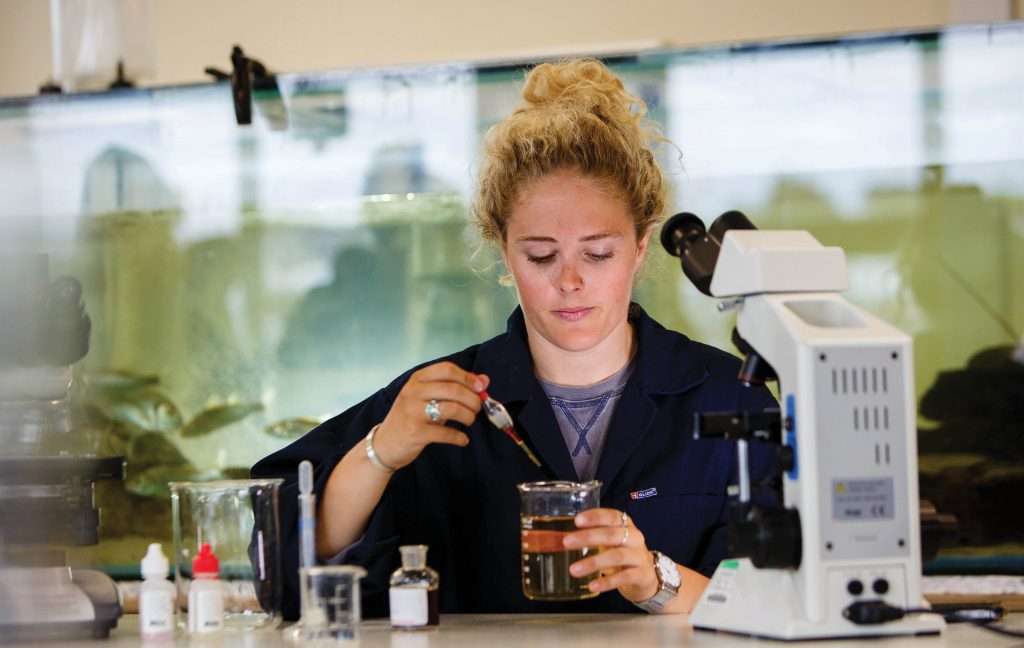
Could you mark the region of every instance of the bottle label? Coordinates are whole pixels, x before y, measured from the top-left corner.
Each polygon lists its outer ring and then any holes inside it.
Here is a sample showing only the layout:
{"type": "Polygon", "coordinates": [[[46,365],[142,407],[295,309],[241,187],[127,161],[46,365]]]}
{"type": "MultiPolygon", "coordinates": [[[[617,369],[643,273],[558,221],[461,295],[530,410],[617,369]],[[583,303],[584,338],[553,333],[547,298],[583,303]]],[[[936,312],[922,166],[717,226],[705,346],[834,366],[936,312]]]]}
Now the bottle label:
{"type": "Polygon", "coordinates": [[[193,588],[190,592],[189,603],[189,630],[194,633],[209,633],[221,631],[223,627],[223,596],[219,588],[196,591],[193,582],[193,588]]]}
{"type": "Polygon", "coordinates": [[[425,626],[428,622],[428,593],[426,588],[402,588],[392,587],[389,592],[391,625],[401,627],[406,626],[425,626]]]}
{"type": "Polygon", "coordinates": [[[173,631],[174,615],[173,602],[169,593],[165,591],[154,591],[142,592],[139,597],[140,632],[144,635],[161,635],[173,631]]]}

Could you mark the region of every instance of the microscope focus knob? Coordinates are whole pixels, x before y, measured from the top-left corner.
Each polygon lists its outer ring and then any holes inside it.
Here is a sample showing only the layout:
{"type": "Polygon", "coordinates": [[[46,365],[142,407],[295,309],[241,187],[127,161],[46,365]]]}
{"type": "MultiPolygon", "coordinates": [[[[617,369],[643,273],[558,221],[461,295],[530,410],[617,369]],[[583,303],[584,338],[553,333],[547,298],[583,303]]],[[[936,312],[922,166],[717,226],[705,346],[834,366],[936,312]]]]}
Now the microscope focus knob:
{"type": "Polygon", "coordinates": [[[798,510],[779,507],[766,507],[750,502],[735,502],[730,513],[730,522],[727,526],[726,537],[727,547],[732,555],[738,557],[749,557],[755,567],[762,568],[794,569],[800,567],[802,556],[802,540],[798,510]]]}
{"type": "Polygon", "coordinates": [[[751,558],[754,565],[760,568],[799,568],[802,556],[802,547],[799,515],[795,509],[777,508],[770,511],[762,520],[758,534],[759,540],[759,550],[751,558]]]}

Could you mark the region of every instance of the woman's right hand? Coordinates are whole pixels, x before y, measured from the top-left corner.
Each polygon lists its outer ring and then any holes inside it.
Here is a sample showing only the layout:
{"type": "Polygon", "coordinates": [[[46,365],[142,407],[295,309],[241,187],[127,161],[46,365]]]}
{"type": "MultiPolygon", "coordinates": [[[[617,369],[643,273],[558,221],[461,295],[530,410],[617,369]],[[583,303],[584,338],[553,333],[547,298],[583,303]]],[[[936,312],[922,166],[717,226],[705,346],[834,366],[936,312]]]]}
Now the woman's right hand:
{"type": "Polygon", "coordinates": [[[445,424],[452,420],[467,426],[471,425],[481,410],[482,404],[479,393],[487,388],[490,379],[485,375],[478,375],[464,370],[451,362],[440,362],[420,369],[413,373],[400,392],[374,437],[374,449],[379,458],[389,466],[400,468],[412,462],[429,443],[443,443],[465,447],[469,442],[469,436],[445,424]],[[440,421],[433,423],[428,413],[428,405],[432,399],[439,402],[440,421]]]}

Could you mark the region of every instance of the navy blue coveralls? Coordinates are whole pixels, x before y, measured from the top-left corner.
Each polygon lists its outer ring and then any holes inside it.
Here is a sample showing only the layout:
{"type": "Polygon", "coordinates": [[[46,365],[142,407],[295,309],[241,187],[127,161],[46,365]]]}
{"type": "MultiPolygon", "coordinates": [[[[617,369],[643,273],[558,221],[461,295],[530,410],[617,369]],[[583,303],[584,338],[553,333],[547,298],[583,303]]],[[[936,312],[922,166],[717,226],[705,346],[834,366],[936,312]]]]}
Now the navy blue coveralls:
{"type": "MultiPolygon", "coordinates": [[[[428,544],[428,563],[440,573],[440,608],[442,612],[630,612],[639,610],[614,591],[580,602],[533,602],[522,595],[518,482],[555,479],[579,481],[550,403],[533,372],[522,311],[518,307],[509,318],[507,332],[445,358],[469,371],[490,376],[489,394],[506,405],[521,436],[543,463],[538,469],[508,437],[492,426],[482,414],[467,431],[471,442],[465,447],[430,444],[413,463],[394,473],[359,542],[348,551],[344,562],[363,566],[369,573],[362,583],[365,616],[386,616],[389,575],[400,565],[399,544],[428,544]]],[[[737,380],[738,358],[664,328],[633,303],[629,315],[638,339],[636,366],[614,413],[595,477],[603,483],[600,506],[625,510],[644,535],[649,549],[661,551],[682,564],[709,576],[725,554],[726,486],[737,482],[734,444],[719,440],[691,439],[692,413],[701,411],[758,410],[776,406],[767,389],[742,387],[737,380]]],[[[315,464],[315,492],[321,496],[328,476],[346,452],[363,439],[371,427],[383,420],[412,370],[369,398],[324,423],[290,445],[258,462],[252,470],[253,477],[285,477],[280,503],[284,576],[284,612],[287,619],[298,617],[298,540],[297,464],[307,458],[315,464]]],[[[770,468],[770,446],[752,442],[750,464],[756,479],[770,468]]]]}

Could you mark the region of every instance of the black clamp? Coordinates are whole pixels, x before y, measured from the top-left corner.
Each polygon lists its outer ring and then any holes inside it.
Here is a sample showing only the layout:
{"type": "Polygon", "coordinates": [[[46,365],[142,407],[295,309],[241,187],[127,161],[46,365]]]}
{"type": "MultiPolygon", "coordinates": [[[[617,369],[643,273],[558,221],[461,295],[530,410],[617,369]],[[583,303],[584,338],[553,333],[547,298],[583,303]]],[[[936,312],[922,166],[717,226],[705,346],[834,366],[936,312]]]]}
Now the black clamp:
{"type": "Polygon", "coordinates": [[[240,46],[234,45],[231,52],[232,71],[228,73],[214,67],[205,67],[204,72],[218,81],[230,80],[236,120],[239,125],[248,125],[252,123],[252,104],[253,90],[276,90],[277,86],[275,75],[269,73],[266,67],[258,60],[247,57],[240,46]]]}

